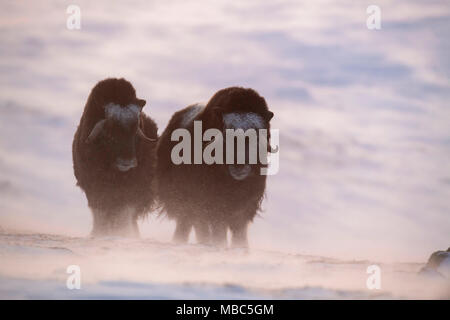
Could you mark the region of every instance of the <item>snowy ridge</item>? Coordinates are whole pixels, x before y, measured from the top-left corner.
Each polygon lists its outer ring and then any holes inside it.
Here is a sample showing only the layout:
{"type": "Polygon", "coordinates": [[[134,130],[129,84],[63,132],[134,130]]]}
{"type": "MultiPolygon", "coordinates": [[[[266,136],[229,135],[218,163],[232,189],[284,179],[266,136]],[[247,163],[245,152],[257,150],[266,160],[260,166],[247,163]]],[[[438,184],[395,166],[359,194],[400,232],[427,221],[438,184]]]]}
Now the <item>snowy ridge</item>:
{"type": "Polygon", "coordinates": [[[25,299],[47,298],[54,299],[118,298],[131,299],[317,299],[439,298],[449,297],[445,289],[449,282],[419,276],[417,272],[423,264],[380,264],[383,274],[383,290],[367,290],[366,285],[366,267],[374,262],[366,261],[346,261],[315,256],[260,250],[219,250],[215,248],[195,245],[184,245],[180,246],[148,239],[134,240],[118,238],[103,238],[99,239],[68,237],[57,235],[12,233],[2,232],[0,236],[0,256],[3,262],[0,268],[0,298],[25,299]],[[82,290],[67,290],[66,285],[66,267],[74,264],[81,267],[82,290]]]}

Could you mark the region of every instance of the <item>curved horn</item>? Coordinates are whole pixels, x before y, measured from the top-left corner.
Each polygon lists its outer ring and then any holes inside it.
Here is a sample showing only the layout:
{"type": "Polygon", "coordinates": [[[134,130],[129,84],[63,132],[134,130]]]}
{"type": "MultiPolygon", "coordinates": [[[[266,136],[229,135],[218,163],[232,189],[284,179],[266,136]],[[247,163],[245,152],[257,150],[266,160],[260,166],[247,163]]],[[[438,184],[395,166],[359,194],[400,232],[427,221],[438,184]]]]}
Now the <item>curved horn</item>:
{"type": "Polygon", "coordinates": [[[140,127],[138,127],[137,133],[139,137],[143,138],[145,140],[151,142],[157,142],[157,139],[150,138],[146,136],[140,127]]]}
{"type": "Polygon", "coordinates": [[[268,152],[273,153],[277,153],[279,150],[279,146],[276,146],[276,148],[273,148],[270,144],[269,142],[268,147],[268,152]]]}
{"type": "Polygon", "coordinates": [[[267,139],[267,151],[270,153],[277,153],[279,150],[279,146],[276,146],[276,148],[273,148],[270,143],[270,139],[268,137],[267,139]]]}
{"type": "Polygon", "coordinates": [[[89,135],[85,141],[86,143],[90,143],[94,141],[96,139],[103,129],[106,121],[106,119],[103,119],[96,123],[96,124],[91,131],[89,135]]]}

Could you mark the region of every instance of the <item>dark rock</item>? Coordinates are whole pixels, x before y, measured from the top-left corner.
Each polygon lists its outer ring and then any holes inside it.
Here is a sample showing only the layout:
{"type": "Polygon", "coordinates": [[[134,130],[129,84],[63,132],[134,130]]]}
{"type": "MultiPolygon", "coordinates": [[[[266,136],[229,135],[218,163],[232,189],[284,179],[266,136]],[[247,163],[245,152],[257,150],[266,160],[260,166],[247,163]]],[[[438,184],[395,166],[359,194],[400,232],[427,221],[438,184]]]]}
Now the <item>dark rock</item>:
{"type": "Polygon", "coordinates": [[[425,267],[422,268],[419,273],[422,274],[432,274],[441,276],[447,279],[449,274],[448,270],[447,270],[450,264],[450,248],[448,248],[447,251],[437,251],[432,254],[429,259],[425,267]]]}

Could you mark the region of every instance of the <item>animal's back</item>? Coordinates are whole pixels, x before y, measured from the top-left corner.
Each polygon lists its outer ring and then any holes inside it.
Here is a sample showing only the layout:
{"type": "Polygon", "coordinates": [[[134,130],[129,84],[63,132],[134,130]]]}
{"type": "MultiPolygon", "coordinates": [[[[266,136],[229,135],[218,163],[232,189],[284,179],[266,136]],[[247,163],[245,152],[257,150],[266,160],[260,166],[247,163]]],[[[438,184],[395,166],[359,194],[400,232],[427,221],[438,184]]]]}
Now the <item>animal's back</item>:
{"type": "Polygon", "coordinates": [[[168,217],[175,218],[183,205],[188,206],[193,201],[189,197],[189,190],[192,184],[189,175],[190,169],[185,164],[175,165],[171,158],[172,148],[179,142],[171,141],[171,136],[173,131],[180,128],[187,129],[191,124],[195,118],[202,110],[203,106],[196,104],[187,107],[175,113],[170,120],[166,128],[161,135],[158,142],[157,151],[157,168],[156,168],[158,188],[158,193],[160,205],[165,209],[168,217]]]}

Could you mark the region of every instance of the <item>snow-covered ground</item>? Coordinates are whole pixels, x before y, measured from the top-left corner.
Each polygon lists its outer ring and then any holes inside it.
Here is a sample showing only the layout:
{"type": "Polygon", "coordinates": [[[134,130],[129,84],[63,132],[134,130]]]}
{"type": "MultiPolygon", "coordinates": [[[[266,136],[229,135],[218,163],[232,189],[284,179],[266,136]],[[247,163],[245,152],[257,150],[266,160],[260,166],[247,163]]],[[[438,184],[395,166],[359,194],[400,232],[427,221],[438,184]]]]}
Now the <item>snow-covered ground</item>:
{"type": "Polygon", "coordinates": [[[0,4],[0,226],[0,296],[13,298],[72,297],[206,298],[239,297],[282,298],[443,297],[442,281],[424,280],[416,274],[434,251],[449,248],[450,222],[450,107],[450,63],[450,7],[446,1],[376,1],[381,8],[382,30],[371,31],[366,28],[366,3],[358,1],[210,1],[76,1],[82,12],[82,30],[66,30],[66,7],[74,2],[55,1],[37,2],[4,0],[0,4]],[[280,172],[269,178],[265,209],[250,228],[250,252],[222,251],[190,245],[177,247],[170,243],[173,223],[152,215],[140,223],[142,240],[88,239],[92,220],[83,193],[75,187],[71,159],[71,142],[86,99],[95,82],[109,76],[122,76],[133,82],[139,96],[148,100],[144,110],[156,120],[161,131],[174,111],[194,102],[206,102],[215,91],[233,84],[257,88],[275,113],[272,126],[280,130],[280,172]],[[65,286],[67,264],[81,264],[84,289],[69,291],[65,286]],[[367,265],[375,263],[382,267],[382,291],[370,291],[365,286],[367,265]]]}
{"type": "Polygon", "coordinates": [[[2,259],[0,281],[0,297],[19,299],[69,299],[110,298],[133,299],[331,299],[363,299],[450,298],[449,280],[436,275],[419,275],[418,271],[423,265],[415,263],[393,263],[389,264],[359,260],[341,260],[309,255],[287,254],[273,251],[232,249],[224,250],[196,245],[178,245],[152,240],[135,240],[115,238],[92,239],[43,234],[0,233],[0,255],[2,259]],[[366,285],[368,265],[378,264],[381,271],[381,290],[369,290],[366,285]],[[67,273],[67,268],[72,265],[80,266],[81,290],[69,290],[66,283],[71,273],[67,273]]]}

